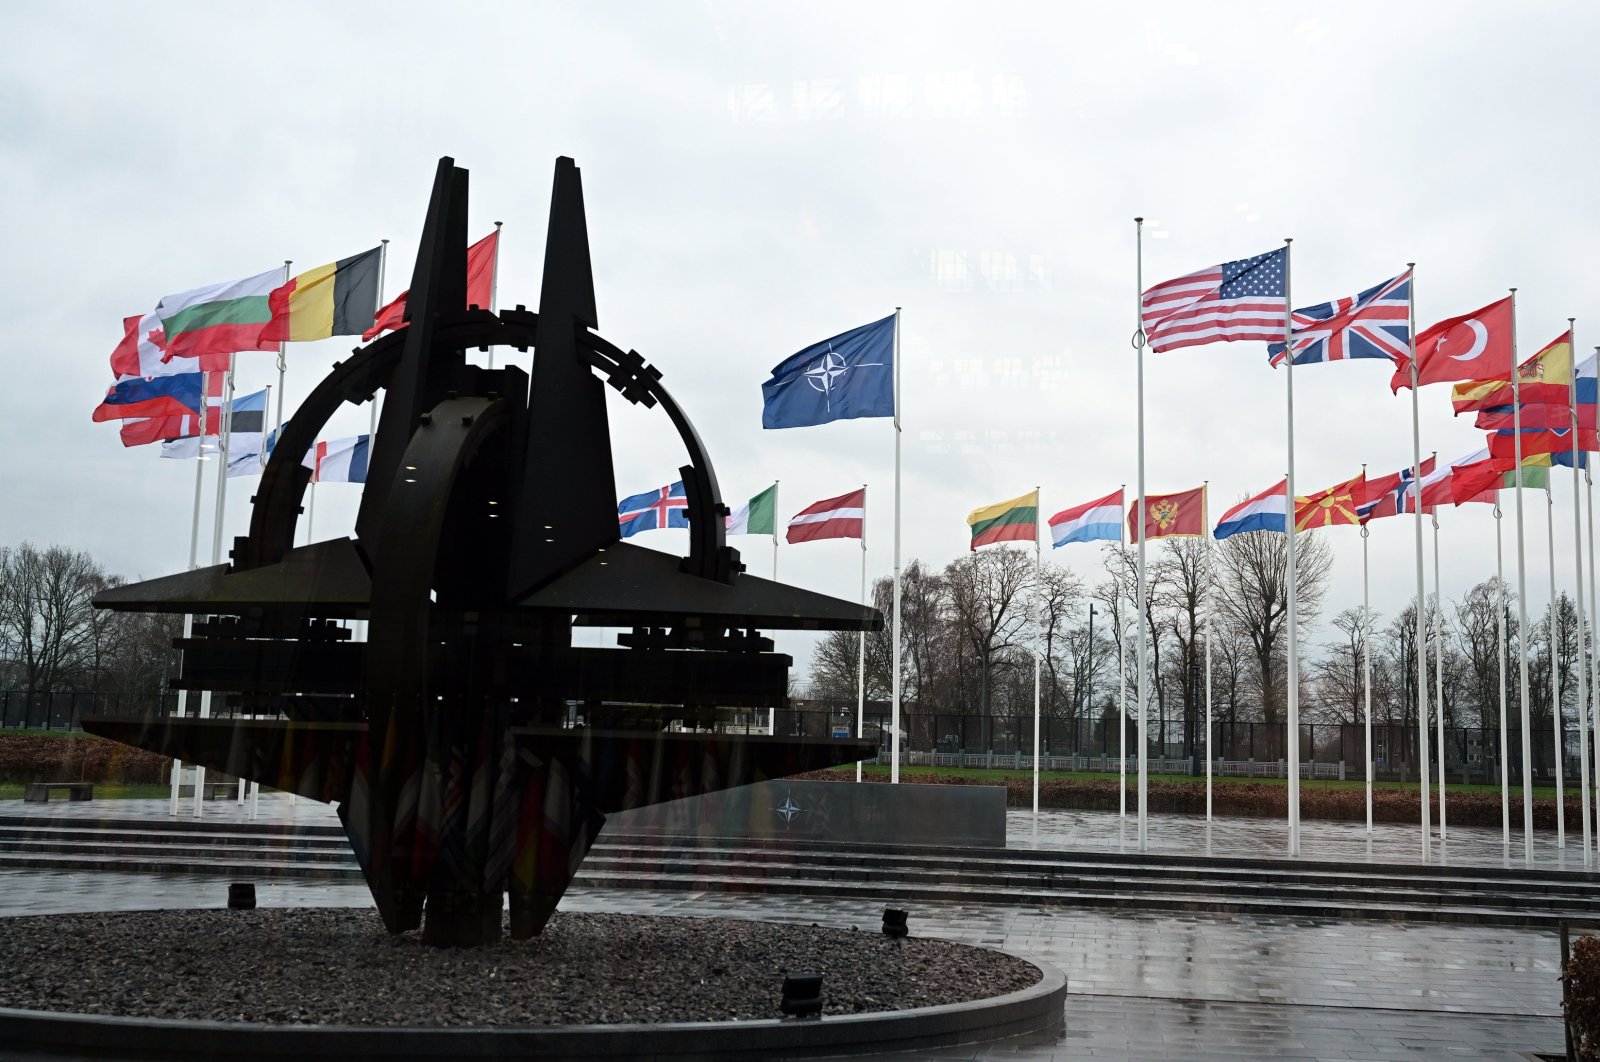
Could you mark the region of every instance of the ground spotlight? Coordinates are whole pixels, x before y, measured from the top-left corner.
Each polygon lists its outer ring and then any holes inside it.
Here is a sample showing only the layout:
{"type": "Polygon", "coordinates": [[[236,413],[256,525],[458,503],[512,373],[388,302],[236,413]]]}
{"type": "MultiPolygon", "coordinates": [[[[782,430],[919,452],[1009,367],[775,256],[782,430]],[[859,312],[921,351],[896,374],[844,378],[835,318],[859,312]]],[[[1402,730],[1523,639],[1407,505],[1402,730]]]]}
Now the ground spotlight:
{"type": "Polygon", "coordinates": [[[883,914],[882,932],[890,938],[897,939],[907,937],[909,932],[907,926],[907,911],[898,909],[886,908],[883,914]]]}
{"type": "Polygon", "coordinates": [[[242,883],[237,882],[228,884],[228,907],[232,909],[254,909],[256,905],[256,897],[254,884],[247,882],[242,883]]]}
{"type": "Polygon", "coordinates": [[[821,991],[822,979],[821,974],[809,973],[796,973],[785,975],[782,990],[781,1012],[786,1016],[800,1019],[820,1018],[822,1007],[821,991]]]}

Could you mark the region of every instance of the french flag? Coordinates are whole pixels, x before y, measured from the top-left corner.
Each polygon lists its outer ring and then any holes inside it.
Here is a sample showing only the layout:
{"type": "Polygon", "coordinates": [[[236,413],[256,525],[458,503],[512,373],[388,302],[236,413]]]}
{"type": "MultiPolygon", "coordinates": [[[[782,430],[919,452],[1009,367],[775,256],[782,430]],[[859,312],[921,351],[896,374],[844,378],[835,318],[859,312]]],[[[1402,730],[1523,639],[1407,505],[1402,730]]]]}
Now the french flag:
{"type": "Polygon", "coordinates": [[[1124,505],[1124,491],[1120,488],[1116,492],[1091,502],[1064,510],[1051,517],[1049,521],[1054,549],[1070,543],[1100,541],[1122,542],[1122,521],[1124,505]]]}
{"type": "Polygon", "coordinates": [[[1287,518],[1287,489],[1285,480],[1268,490],[1237,505],[1225,513],[1215,529],[1214,536],[1219,541],[1238,533],[1260,531],[1286,532],[1287,518]]]}
{"type": "Polygon", "coordinates": [[[314,448],[308,452],[302,464],[312,470],[311,482],[339,482],[366,483],[371,435],[364,434],[356,436],[318,442],[314,448]]]}

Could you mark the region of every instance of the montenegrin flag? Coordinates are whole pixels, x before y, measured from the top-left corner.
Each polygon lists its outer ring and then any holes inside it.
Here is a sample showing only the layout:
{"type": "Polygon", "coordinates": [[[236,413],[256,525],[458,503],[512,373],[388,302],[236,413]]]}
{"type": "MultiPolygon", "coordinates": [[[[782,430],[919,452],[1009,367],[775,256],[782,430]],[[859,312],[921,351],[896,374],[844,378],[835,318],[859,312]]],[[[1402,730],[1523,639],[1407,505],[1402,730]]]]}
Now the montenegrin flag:
{"type": "Polygon", "coordinates": [[[1287,514],[1287,493],[1286,480],[1230,509],[1222,516],[1213,535],[1219,541],[1239,533],[1258,531],[1286,532],[1287,514]]]}
{"type": "Polygon", "coordinates": [[[281,267],[246,278],[214,284],[161,298],[156,309],[164,333],[166,357],[198,358],[200,371],[226,371],[233,352],[276,349],[279,340],[266,335],[272,319],[271,294],[284,284],[284,271],[281,267]]]}
{"type": "MultiPolygon", "coordinates": [[[[1187,491],[1163,495],[1146,495],[1144,511],[1143,532],[1146,540],[1164,537],[1203,537],[1205,533],[1205,486],[1187,491]]],[[[1129,514],[1128,521],[1131,542],[1137,542],[1140,531],[1139,513],[1136,509],[1129,514]]]]}
{"type": "Polygon", "coordinates": [[[1054,548],[1077,542],[1108,541],[1121,542],[1124,491],[1120,489],[1104,497],[1060,512],[1048,520],[1054,548]]]}
{"type": "Polygon", "coordinates": [[[786,538],[790,544],[832,538],[863,538],[866,487],[851,493],[817,502],[798,513],[788,522],[786,538]]]}
{"type": "Polygon", "coordinates": [[[726,518],[726,534],[746,534],[775,535],[777,487],[776,483],[752,498],[726,518]]]}
{"type": "Polygon", "coordinates": [[[264,335],[267,340],[293,342],[323,339],[338,335],[360,335],[373,326],[379,291],[380,246],[367,251],[296,275],[269,295],[271,317],[264,335]]]}
{"type": "Polygon", "coordinates": [[[1038,489],[1032,492],[1003,502],[974,510],[966,517],[971,533],[970,549],[974,551],[981,546],[1008,541],[1038,542],[1038,489]]]}

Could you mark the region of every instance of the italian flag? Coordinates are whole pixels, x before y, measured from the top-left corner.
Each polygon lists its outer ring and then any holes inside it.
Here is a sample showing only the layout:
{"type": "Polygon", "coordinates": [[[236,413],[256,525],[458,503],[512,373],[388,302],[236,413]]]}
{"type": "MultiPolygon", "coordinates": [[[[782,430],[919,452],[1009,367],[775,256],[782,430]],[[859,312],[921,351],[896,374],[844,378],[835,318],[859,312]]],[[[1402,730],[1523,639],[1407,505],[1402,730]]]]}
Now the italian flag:
{"type": "Polygon", "coordinates": [[[199,371],[221,372],[228,369],[231,354],[239,351],[276,350],[277,340],[266,335],[272,319],[270,297],[284,282],[284,270],[280,267],[247,278],[210,285],[162,298],[156,309],[166,340],[166,357],[199,358],[199,371]]]}
{"type": "Polygon", "coordinates": [[[1038,542],[1038,489],[1032,492],[1003,502],[973,510],[966,519],[972,533],[970,549],[974,551],[981,546],[1008,541],[1038,542]]]}
{"type": "Polygon", "coordinates": [[[726,534],[754,535],[775,535],[777,483],[758,494],[726,518],[726,534]]]}

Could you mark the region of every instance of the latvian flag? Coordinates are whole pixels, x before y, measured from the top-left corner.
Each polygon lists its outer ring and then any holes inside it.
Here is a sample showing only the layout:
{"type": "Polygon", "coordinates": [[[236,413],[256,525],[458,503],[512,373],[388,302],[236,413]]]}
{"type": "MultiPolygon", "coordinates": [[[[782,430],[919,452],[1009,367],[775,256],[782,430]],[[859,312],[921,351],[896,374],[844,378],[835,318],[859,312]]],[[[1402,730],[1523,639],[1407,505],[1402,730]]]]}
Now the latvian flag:
{"type": "Polygon", "coordinates": [[[307,455],[301,464],[312,470],[311,482],[337,482],[366,483],[371,435],[364,434],[319,442],[307,455]]]}
{"type": "Polygon", "coordinates": [[[831,538],[864,539],[865,486],[851,493],[817,502],[798,513],[789,521],[786,536],[790,544],[831,538]]]}
{"type": "Polygon", "coordinates": [[[1049,523],[1054,547],[1058,548],[1069,543],[1100,541],[1122,542],[1123,489],[1119,490],[1100,499],[1064,510],[1049,519],[1049,523]]]}

